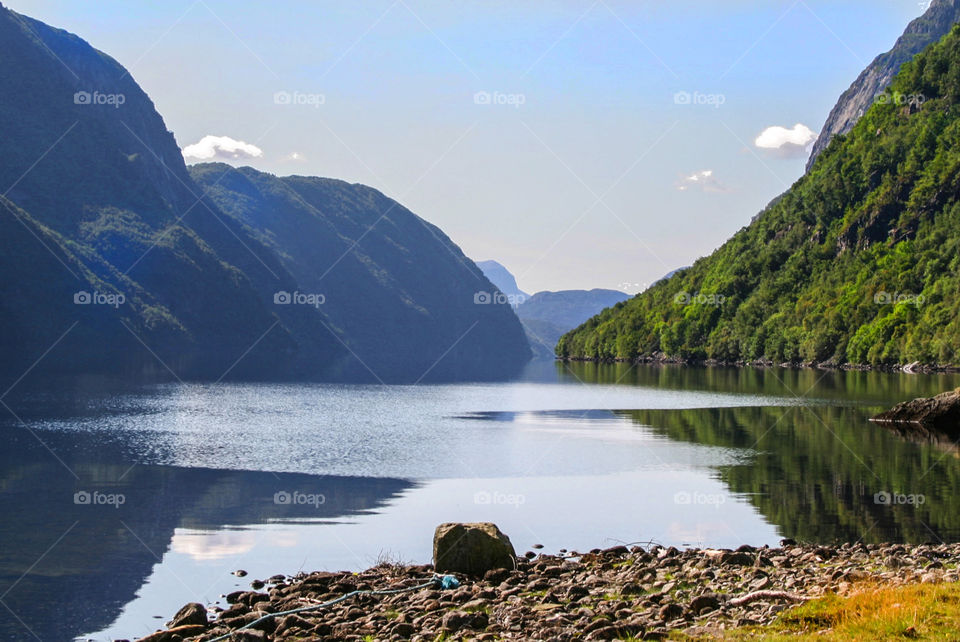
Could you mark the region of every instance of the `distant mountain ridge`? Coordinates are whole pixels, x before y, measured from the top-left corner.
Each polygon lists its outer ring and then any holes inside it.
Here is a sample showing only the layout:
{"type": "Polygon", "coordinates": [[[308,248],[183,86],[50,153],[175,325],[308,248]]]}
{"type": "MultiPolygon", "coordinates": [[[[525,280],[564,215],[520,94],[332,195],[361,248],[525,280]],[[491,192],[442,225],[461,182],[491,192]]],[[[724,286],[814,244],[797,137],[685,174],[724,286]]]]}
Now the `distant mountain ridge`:
{"type": "Polygon", "coordinates": [[[561,336],[602,311],[629,299],[630,295],[617,290],[595,289],[591,290],[544,291],[536,293],[521,304],[517,309],[517,313],[526,330],[532,346],[537,356],[553,358],[555,347],[561,336]]]}
{"type": "Polygon", "coordinates": [[[932,43],[941,39],[960,19],[960,0],[933,0],[922,16],[912,21],[890,51],[877,56],[841,96],[829,115],[814,145],[806,167],[808,172],[835,135],[848,133],[873,102],[890,84],[902,65],[932,43]]]}
{"type": "Polygon", "coordinates": [[[372,188],[325,179],[283,178],[222,165],[187,169],[178,145],[149,98],[120,64],[74,35],[0,7],[0,69],[6,82],[0,101],[0,281],[0,376],[17,377],[30,367],[68,373],[97,372],[199,379],[240,378],[399,381],[502,378],[515,374],[531,356],[522,327],[508,306],[476,305],[475,294],[494,287],[444,233],[372,188]]]}
{"type": "Polygon", "coordinates": [[[516,278],[506,267],[493,259],[476,263],[513,306],[522,324],[531,347],[536,357],[542,359],[553,359],[556,343],[562,335],[603,310],[630,298],[629,294],[616,290],[601,289],[585,290],[543,291],[530,296],[519,288],[516,278]]]}
{"type": "Polygon", "coordinates": [[[477,261],[477,266],[482,270],[484,274],[502,294],[506,295],[509,303],[515,307],[531,296],[520,289],[518,285],[515,277],[505,266],[494,260],[477,261]]]}

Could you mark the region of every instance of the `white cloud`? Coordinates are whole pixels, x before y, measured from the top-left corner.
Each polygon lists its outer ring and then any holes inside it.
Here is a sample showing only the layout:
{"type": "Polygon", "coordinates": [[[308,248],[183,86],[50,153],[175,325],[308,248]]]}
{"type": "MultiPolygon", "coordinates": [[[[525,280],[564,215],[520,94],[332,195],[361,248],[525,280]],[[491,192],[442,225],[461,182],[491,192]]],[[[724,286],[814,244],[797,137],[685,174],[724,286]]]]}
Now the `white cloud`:
{"type": "Polygon", "coordinates": [[[244,160],[263,157],[263,151],[254,145],[225,136],[206,135],[198,142],[183,148],[182,152],[186,161],[217,161],[244,160]]]}
{"type": "Polygon", "coordinates": [[[784,158],[803,158],[808,156],[813,144],[817,138],[817,134],[800,122],[789,129],[779,126],[772,126],[765,129],[756,139],[754,143],[756,147],[784,158]]]}
{"type": "Polygon", "coordinates": [[[687,191],[691,189],[698,189],[703,192],[712,193],[726,193],[732,191],[718,179],[714,174],[713,170],[707,169],[682,177],[676,184],[676,189],[680,191],[687,191]]]}

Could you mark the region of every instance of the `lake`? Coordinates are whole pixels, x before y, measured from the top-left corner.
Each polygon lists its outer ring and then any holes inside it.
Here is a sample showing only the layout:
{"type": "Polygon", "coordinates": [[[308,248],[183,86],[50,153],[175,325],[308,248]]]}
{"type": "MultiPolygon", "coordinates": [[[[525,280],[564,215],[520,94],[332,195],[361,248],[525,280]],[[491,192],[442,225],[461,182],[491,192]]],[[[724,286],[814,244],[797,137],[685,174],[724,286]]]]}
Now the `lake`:
{"type": "Polygon", "coordinates": [[[500,383],[403,386],[256,384],[182,384],[124,385],[99,379],[21,383],[3,399],[0,492],[0,638],[13,640],[130,639],[152,632],[187,601],[216,602],[222,595],[278,573],[366,568],[383,559],[428,563],[434,526],[446,521],[494,521],[510,536],[519,554],[540,543],[549,552],[590,549],[624,543],[722,547],[776,544],[783,536],[806,541],[960,541],[959,450],[947,439],[908,437],[870,423],[867,417],[900,401],[958,387],[959,376],[797,370],[535,363],[518,380],[500,383]]]}

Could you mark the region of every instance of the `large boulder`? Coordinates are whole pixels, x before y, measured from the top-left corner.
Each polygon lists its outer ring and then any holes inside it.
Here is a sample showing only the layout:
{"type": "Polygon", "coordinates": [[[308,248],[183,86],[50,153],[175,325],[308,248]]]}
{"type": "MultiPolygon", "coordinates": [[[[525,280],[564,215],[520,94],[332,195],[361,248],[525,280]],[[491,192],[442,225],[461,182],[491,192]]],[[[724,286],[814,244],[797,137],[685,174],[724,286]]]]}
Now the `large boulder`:
{"type": "Polygon", "coordinates": [[[510,540],[494,523],[447,523],[439,525],[435,532],[433,544],[433,557],[436,572],[454,572],[477,576],[481,576],[489,570],[502,568],[513,569],[516,563],[516,553],[510,540]]]}
{"type": "Polygon", "coordinates": [[[871,420],[880,423],[907,424],[918,424],[924,427],[931,428],[950,434],[960,433],[960,388],[931,398],[921,398],[899,404],[890,410],[875,416],[871,420]]]}
{"type": "Polygon", "coordinates": [[[179,610],[173,618],[173,619],[166,624],[170,628],[174,628],[186,625],[201,625],[205,626],[209,623],[206,608],[201,603],[188,603],[179,610]]]}

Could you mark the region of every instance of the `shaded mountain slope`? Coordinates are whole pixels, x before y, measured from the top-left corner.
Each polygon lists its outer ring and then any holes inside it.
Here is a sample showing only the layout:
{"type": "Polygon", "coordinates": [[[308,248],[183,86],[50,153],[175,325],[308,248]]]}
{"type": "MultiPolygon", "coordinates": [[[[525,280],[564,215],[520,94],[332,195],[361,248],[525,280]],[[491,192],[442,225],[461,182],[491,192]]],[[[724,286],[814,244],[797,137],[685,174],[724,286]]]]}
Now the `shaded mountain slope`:
{"type": "MultiPolygon", "coordinates": [[[[439,231],[372,189],[319,179],[285,179],[307,197],[312,218],[301,219],[302,228],[289,225],[282,212],[252,208],[243,193],[217,191],[214,200],[191,177],[176,142],[150,100],[122,66],[78,37],[0,7],[0,67],[6,90],[0,93],[0,151],[5,159],[0,168],[0,289],[7,295],[1,303],[0,376],[14,379],[38,361],[41,370],[68,372],[98,371],[199,378],[260,378],[415,381],[429,370],[428,377],[497,378],[514,374],[530,355],[519,323],[509,311],[473,305],[473,292],[489,285],[472,263],[439,231]],[[311,290],[318,273],[333,265],[332,255],[345,258],[330,272],[339,306],[277,305],[275,295],[311,290]]],[[[264,198],[259,204],[271,208],[278,203],[264,198]]]]}
{"type": "Polygon", "coordinates": [[[462,377],[464,364],[473,364],[471,376],[490,377],[509,370],[529,358],[529,349],[519,323],[508,305],[475,302],[475,293],[494,289],[482,273],[443,232],[374,189],[337,180],[300,176],[278,177],[246,167],[236,170],[220,163],[191,166],[191,174],[220,207],[278,255],[284,268],[294,276],[302,294],[318,296],[318,308],[361,360],[379,377],[407,371],[414,380],[425,374],[448,379],[462,377]]]}

